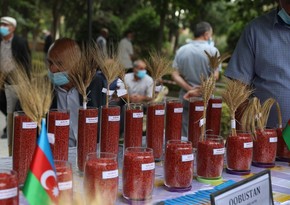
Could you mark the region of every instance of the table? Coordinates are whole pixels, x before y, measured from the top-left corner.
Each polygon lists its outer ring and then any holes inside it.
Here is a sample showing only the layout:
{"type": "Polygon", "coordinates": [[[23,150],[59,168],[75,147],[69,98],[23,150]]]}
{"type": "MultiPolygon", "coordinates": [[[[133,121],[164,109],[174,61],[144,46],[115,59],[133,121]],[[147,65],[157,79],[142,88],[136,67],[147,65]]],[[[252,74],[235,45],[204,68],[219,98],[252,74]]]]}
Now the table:
{"type": "MultiPolygon", "coordinates": [[[[270,169],[271,173],[272,185],[275,204],[281,204],[281,205],[290,204],[290,168],[289,163],[283,162],[276,162],[276,166],[270,169]],[[280,201],[284,201],[283,203],[280,201]]],[[[190,191],[181,193],[175,192],[170,192],[165,189],[163,185],[163,163],[161,162],[156,163],[155,178],[155,185],[152,198],[147,204],[155,204],[159,202],[167,199],[179,197],[183,195],[191,194],[198,190],[211,188],[214,186],[210,185],[201,183],[193,179],[192,184],[192,188],[190,191]]],[[[76,165],[76,148],[69,148],[69,160],[72,164],[74,175],[74,192],[82,194],[83,192],[83,178],[78,171],[76,165]]],[[[116,203],[118,205],[130,204],[122,198],[122,179],[121,174],[122,172],[123,148],[121,145],[119,148],[119,156],[118,160],[119,164],[119,196],[116,203]]],[[[230,180],[240,181],[253,174],[264,170],[264,168],[260,168],[252,166],[250,175],[243,176],[233,175],[223,172],[222,176],[224,181],[230,180]]],[[[0,168],[5,168],[12,169],[12,157],[6,157],[4,158],[0,158],[0,168]]],[[[24,199],[22,195],[20,197],[20,204],[22,205],[26,204],[24,199]]],[[[143,202],[137,202],[133,204],[146,204],[143,202]]]]}

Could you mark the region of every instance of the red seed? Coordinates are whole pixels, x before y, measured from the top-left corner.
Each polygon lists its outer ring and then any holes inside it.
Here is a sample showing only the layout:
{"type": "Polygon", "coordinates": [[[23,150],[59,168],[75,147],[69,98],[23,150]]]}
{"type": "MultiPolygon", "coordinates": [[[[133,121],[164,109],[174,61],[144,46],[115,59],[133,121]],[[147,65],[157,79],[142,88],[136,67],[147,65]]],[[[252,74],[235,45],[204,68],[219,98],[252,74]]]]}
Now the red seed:
{"type": "Polygon", "coordinates": [[[15,171],[11,171],[7,170],[8,171],[1,170],[0,177],[0,192],[8,192],[7,194],[12,194],[12,198],[11,195],[9,197],[9,198],[2,195],[0,201],[0,205],[18,205],[19,203],[19,192],[18,185],[17,174],[15,171]]]}
{"type": "Polygon", "coordinates": [[[253,162],[264,163],[273,163],[275,162],[277,147],[277,134],[275,129],[265,129],[263,133],[261,130],[256,130],[256,141],[254,138],[253,145],[253,162]]]}
{"type": "Polygon", "coordinates": [[[206,121],[206,133],[208,134],[219,135],[220,133],[221,116],[222,110],[222,99],[220,98],[211,98],[208,103],[206,121]]]}
{"type": "Polygon", "coordinates": [[[171,140],[167,142],[165,154],[164,165],[164,177],[165,181],[164,182],[167,187],[176,188],[186,188],[190,186],[192,182],[193,172],[193,152],[191,142],[187,141],[175,140],[171,140]]]}
{"type": "Polygon", "coordinates": [[[163,149],[164,123],[164,113],[165,113],[164,109],[164,105],[163,103],[153,104],[155,103],[151,104],[148,104],[147,113],[147,147],[153,149],[154,158],[156,159],[160,159],[163,153],[163,149]]]}
{"type": "Polygon", "coordinates": [[[34,122],[23,113],[14,117],[14,129],[13,158],[13,170],[15,170],[18,174],[18,180],[19,184],[23,184],[27,175],[36,145],[37,127],[36,123],[34,122]]]}
{"type": "Polygon", "coordinates": [[[58,184],[60,193],[59,198],[61,201],[65,201],[67,203],[72,204],[73,200],[73,186],[72,188],[73,182],[73,174],[71,166],[67,161],[55,161],[55,166],[58,184]]]}
{"type": "Polygon", "coordinates": [[[165,138],[165,142],[167,142],[169,140],[179,140],[181,139],[182,129],[182,118],[183,106],[181,102],[179,101],[167,101],[166,106],[166,115],[165,138]]]}
{"type": "Polygon", "coordinates": [[[278,157],[287,161],[290,161],[290,150],[288,150],[288,148],[283,138],[282,133],[282,128],[277,128],[276,130],[278,139],[277,150],[277,157],[278,157]]]}
{"type": "Polygon", "coordinates": [[[83,171],[84,167],[85,160],[88,153],[95,152],[96,152],[97,148],[97,141],[98,119],[98,109],[96,108],[89,108],[87,109],[79,109],[78,129],[77,150],[77,164],[80,171],[83,171]]]}
{"type": "Polygon", "coordinates": [[[50,145],[54,159],[57,160],[63,160],[67,161],[68,159],[69,136],[69,121],[70,117],[68,112],[64,110],[63,111],[59,110],[51,110],[48,115],[48,133],[53,133],[55,138],[55,143],[50,145]]]}
{"type": "Polygon", "coordinates": [[[153,190],[155,173],[155,167],[153,154],[152,149],[146,148],[127,148],[124,154],[123,175],[122,180],[123,178],[123,196],[128,199],[135,200],[145,200],[151,198],[153,190]],[[143,166],[143,171],[142,169],[143,166]]]}
{"type": "Polygon", "coordinates": [[[251,166],[253,151],[253,144],[252,135],[249,133],[238,133],[237,136],[232,136],[230,135],[227,139],[226,147],[227,159],[227,167],[232,170],[242,171],[249,170],[250,170],[251,166]]]}
{"type": "Polygon", "coordinates": [[[101,147],[100,145],[101,152],[106,152],[113,153],[117,155],[118,153],[119,140],[120,124],[120,107],[118,106],[107,107],[103,106],[101,112],[101,147]]]}

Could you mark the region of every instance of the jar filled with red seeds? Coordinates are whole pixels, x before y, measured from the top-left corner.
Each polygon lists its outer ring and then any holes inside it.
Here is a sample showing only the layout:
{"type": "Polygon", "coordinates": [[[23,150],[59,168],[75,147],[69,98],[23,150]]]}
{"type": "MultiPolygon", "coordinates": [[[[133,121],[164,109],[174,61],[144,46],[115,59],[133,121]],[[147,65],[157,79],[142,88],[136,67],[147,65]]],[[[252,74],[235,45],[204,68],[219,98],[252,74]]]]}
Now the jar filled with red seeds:
{"type": "Polygon", "coordinates": [[[199,141],[197,149],[197,158],[196,156],[197,164],[197,175],[199,178],[206,179],[211,179],[213,180],[221,178],[223,169],[224,161],[224,157],[225,149],[223,139],[221,136],[213,135],[206,135],[204,138],[199,141]]]}
{"type": "Polygon", "coordinates": [[[167,142],[169,140],[179,140],[181,139],[182,129],[182,121],[183,105],[181,101],[177,99],[168,99],[166,103],[166,117],[165,136],[165,142],[167,142]]]}
{"type": "Polygon", "coordinates": [[[210,98],[208,104],[207,108],[206,125],[207,134],[219,135],[220,133],[221,120],[222,108],[222,98],[217,96],[210,98]]]}
{"type": "Polygon", "coordinates": [[[290,150],[288,150],[288,148],[286,144],[284,139],[283,138],[282,132],[283,130],[282,128],[278,128],[276,129],[278,141],[277,144],[277,160],[281,161],[290,162],[290,150]]]}
{"type": "Polygon", "coordinates": [[[154,185],[155,167],[153,152],[152,148],[132,147],[127,147],[124,153],[123,170],[122,174],[123,184],[123,197],[127,199],[132,201],[137,200],[146,200],[151,199],[154,185]]]}
{"type": "Polygon", "coordinates": [[[87,159],[85,164],[84,177],[84,187],[86,202],[86,204],[97,204],[101,201],[106,202],[105,205],[114,205],[116,201],[117,197],[118,189],[118,168],[117,155],[112,153],[104,153],[91,153],[87,155],[87,159]]]}
{"type": "Polygon", "coordinates": [[[70,121],[70,115],[68,110],[57,109],[53,109],[49,111],[48,116],[48,133],[51,138],[49,138],[51,148],[53,156],[55,160],[68,160],[69,135],[70,121]]]}
{"type": "Polygon", "coordinates": [[[18,181],[17,172],[12,170],[4,169],[0,169],[0,204],[3,205],[18,205],[19,203],[19,194],[18,181]]]}
{"type": "Polygon", "coordinates": [[[143,122],[143,105],[138,103],[129,103],[131,104],[126,104],[125,109],[125,127],[124,144],[124,148],[131,147],[140,147],[142,146],[142,142],[143,122]]]}
{"type": "Polygon", "coordinates": [[[58,183],[59,192],[59,198],[60,202],[68,204],[73,204],[73,174],[71,165],[68,161],[60,160],[55,160],[54,162],[55,166],[57,179],[58,183]]]}
{"type": "Polygon", "coordinates": [[[20,185],[24,184],[25,179],[27,175],[32,159],[34,151],[36,146],[37,130],[37,123],[32,121],[24,112],[14,112],[14,121],[13,144],[13,153],[12,157],[13,161],[13,170],[15,170],[18,174],[18,181],[20,185]]]}
{"type": "Polygon", "coordinates": [[[164,163],[164,183],[166,187],[168,187],[169,191],[187,191],[191,189],[191,185],[193,176],[193,162],[194,158],[192,145],[190,141],[174,140],[169,140],[166,144],[165,156],[164,163]]]}

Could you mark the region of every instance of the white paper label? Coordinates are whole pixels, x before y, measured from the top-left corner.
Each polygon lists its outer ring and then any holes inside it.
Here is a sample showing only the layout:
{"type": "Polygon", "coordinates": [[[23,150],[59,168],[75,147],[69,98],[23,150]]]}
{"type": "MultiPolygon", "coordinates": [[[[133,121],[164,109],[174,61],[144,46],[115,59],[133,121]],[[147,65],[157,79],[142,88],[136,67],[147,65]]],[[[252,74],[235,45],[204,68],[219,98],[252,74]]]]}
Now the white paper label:
{"type": "Polygon", "coordinates": [[[17,196],[17,187],[9,189],[1,190],[0,191],[0,199],[6,199],[11,198],[17,196]]]}
{"type": "Polygon", "coordinates": [[[236,128],[236,120],[231,120],[231,128],[234,129],[236,128]]]}
{"type": "Polygon", "coordinates": [[[143,112],[138,112],[140,113],[133,113],[133,118],[142,118],[143,116],[143,112]]]}
{"type": "Polygon", "coordinates": [[[244,143],[244,148],[252,148],[253,146],[253,142],[246,142],[248,143],[244,143]]]}
{"type": "Polygon", "coordinates": [[[89,124],[98,123],[98,117],[93,117],[89,118],[86,118],[86,124],[89,124]]]}
{"type": "Polygon", "coordinates": [[[25,129],[33,129],[37,128],[37,123],[35,122],[23,122],[22,124],[22,128],[25,129]]]}
{"type": "Polygon", "coordinates": [[[163,86],[161,85],[155,87],[155,92],[160,92],[162,90],[163,86]]]}
{"type": "Polygon", "coordinates": [[[54,133],[48,133],[47,136],[48,136],[48,140],[50,144],[54,144],[55,142],[55,137],[54,133]]]}
{"type": "Polygon", "coordinates": [[[222,108],[222,104],[220,103],[213,103],[212,106],[212,108],[222,108]]]}
{"type": "Polygon", "coordinates": [[[206,118],[204,118],[200,120],[199,125],[200,127],[204,125],[206,122],[206,118]]]}
{"type": "Polygon", "coordinates": [[[120,121],[120,115],[116,115],[118,116],[108,116],[108,121],[114,121],[112,122],[119,121],[120,121]]]}
{"type": "Polygon", "coordinates": [[[143,164],[141,166],[141,170],[144,171],[151,170],[155,169],[155,162],[151,163],[143,164]]]}
{"type": "Polygon", "coordinates": [[[118,177],[118,170],[113,170],[111,171],[103,171],[102,174],[102,179],[110,179],[118,177]]]}
{"type": "Polygon", "coordinates": [[[195,109],[195,111],[203,111],[204,110],[204,106],[196,106],[195,109]]]}
{"type": "Polygon", "coordinates": [[[58,185],[60,191],[65,190],[73,189],[72,188],[72,184],[73,186],[72,181],[68,181],[66,182],[59,182],[58,185]]]}
{"type": "Polygon", "coordinates": [[[55,126],[68,126],[69,124],[69,120],[56,120],[55,122],[55,126]]]}
{"type": "Polygon", "coordinates": [[[155,110],[155,115],[164,115],[165,113],[165,111],[163,110],[155,110]]]}
{"type": "Polygon", "coordinates": [[[220,155],[224,154],[225,150],[225,148],[220,148],[218,149],[213,149],[213,155],[220,155]]]}
{"type": "Polygon", "coordinates": [[[189,154],[185,155],[182,155],[182,162],[184,162],[193,161],[194,157],[193,159],[193,154],[189,154]]]}
{"type": "Polygon", "coordinates": [[[272,143],[278,142],[277,141],[277,137],[271,137],[270,139],[269,137],[269,142],[272,143]]]}
{"type": "Polygon", "coordinates": [[[183,108],[174,108],[174,113],[182,113],[183,112],[183,108]]]}
{"type": "Polygon", "coordinates": [[[125,89],[118,89],[117,92],[117,96],[119,97],[127,94],[127,90],[125,89]]]}
{"type": "MultiPolygon", "coordinates": [[[[111,96],[115,91],[116,90],[109,90],[109,96],[111,96]]],[[[104,88],[103,87],[102,92],[107,94],[107,90],[108,89],[104,88]]]]}

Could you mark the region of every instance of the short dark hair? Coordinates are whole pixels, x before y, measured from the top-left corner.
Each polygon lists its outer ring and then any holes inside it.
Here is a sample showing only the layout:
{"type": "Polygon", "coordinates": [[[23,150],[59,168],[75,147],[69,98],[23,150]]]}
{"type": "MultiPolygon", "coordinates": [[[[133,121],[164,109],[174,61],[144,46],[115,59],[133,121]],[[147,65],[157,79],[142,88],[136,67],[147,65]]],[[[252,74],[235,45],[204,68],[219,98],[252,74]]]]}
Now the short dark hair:
{"type": "Polygon", "coordinates": [[[201,22],[197,24],[196,25],[194,29],[194,35],[196,38],[201,36],[205,34],[204,33],[211,30],[212,29],[211,25],[207,22],[201,22]]]}

